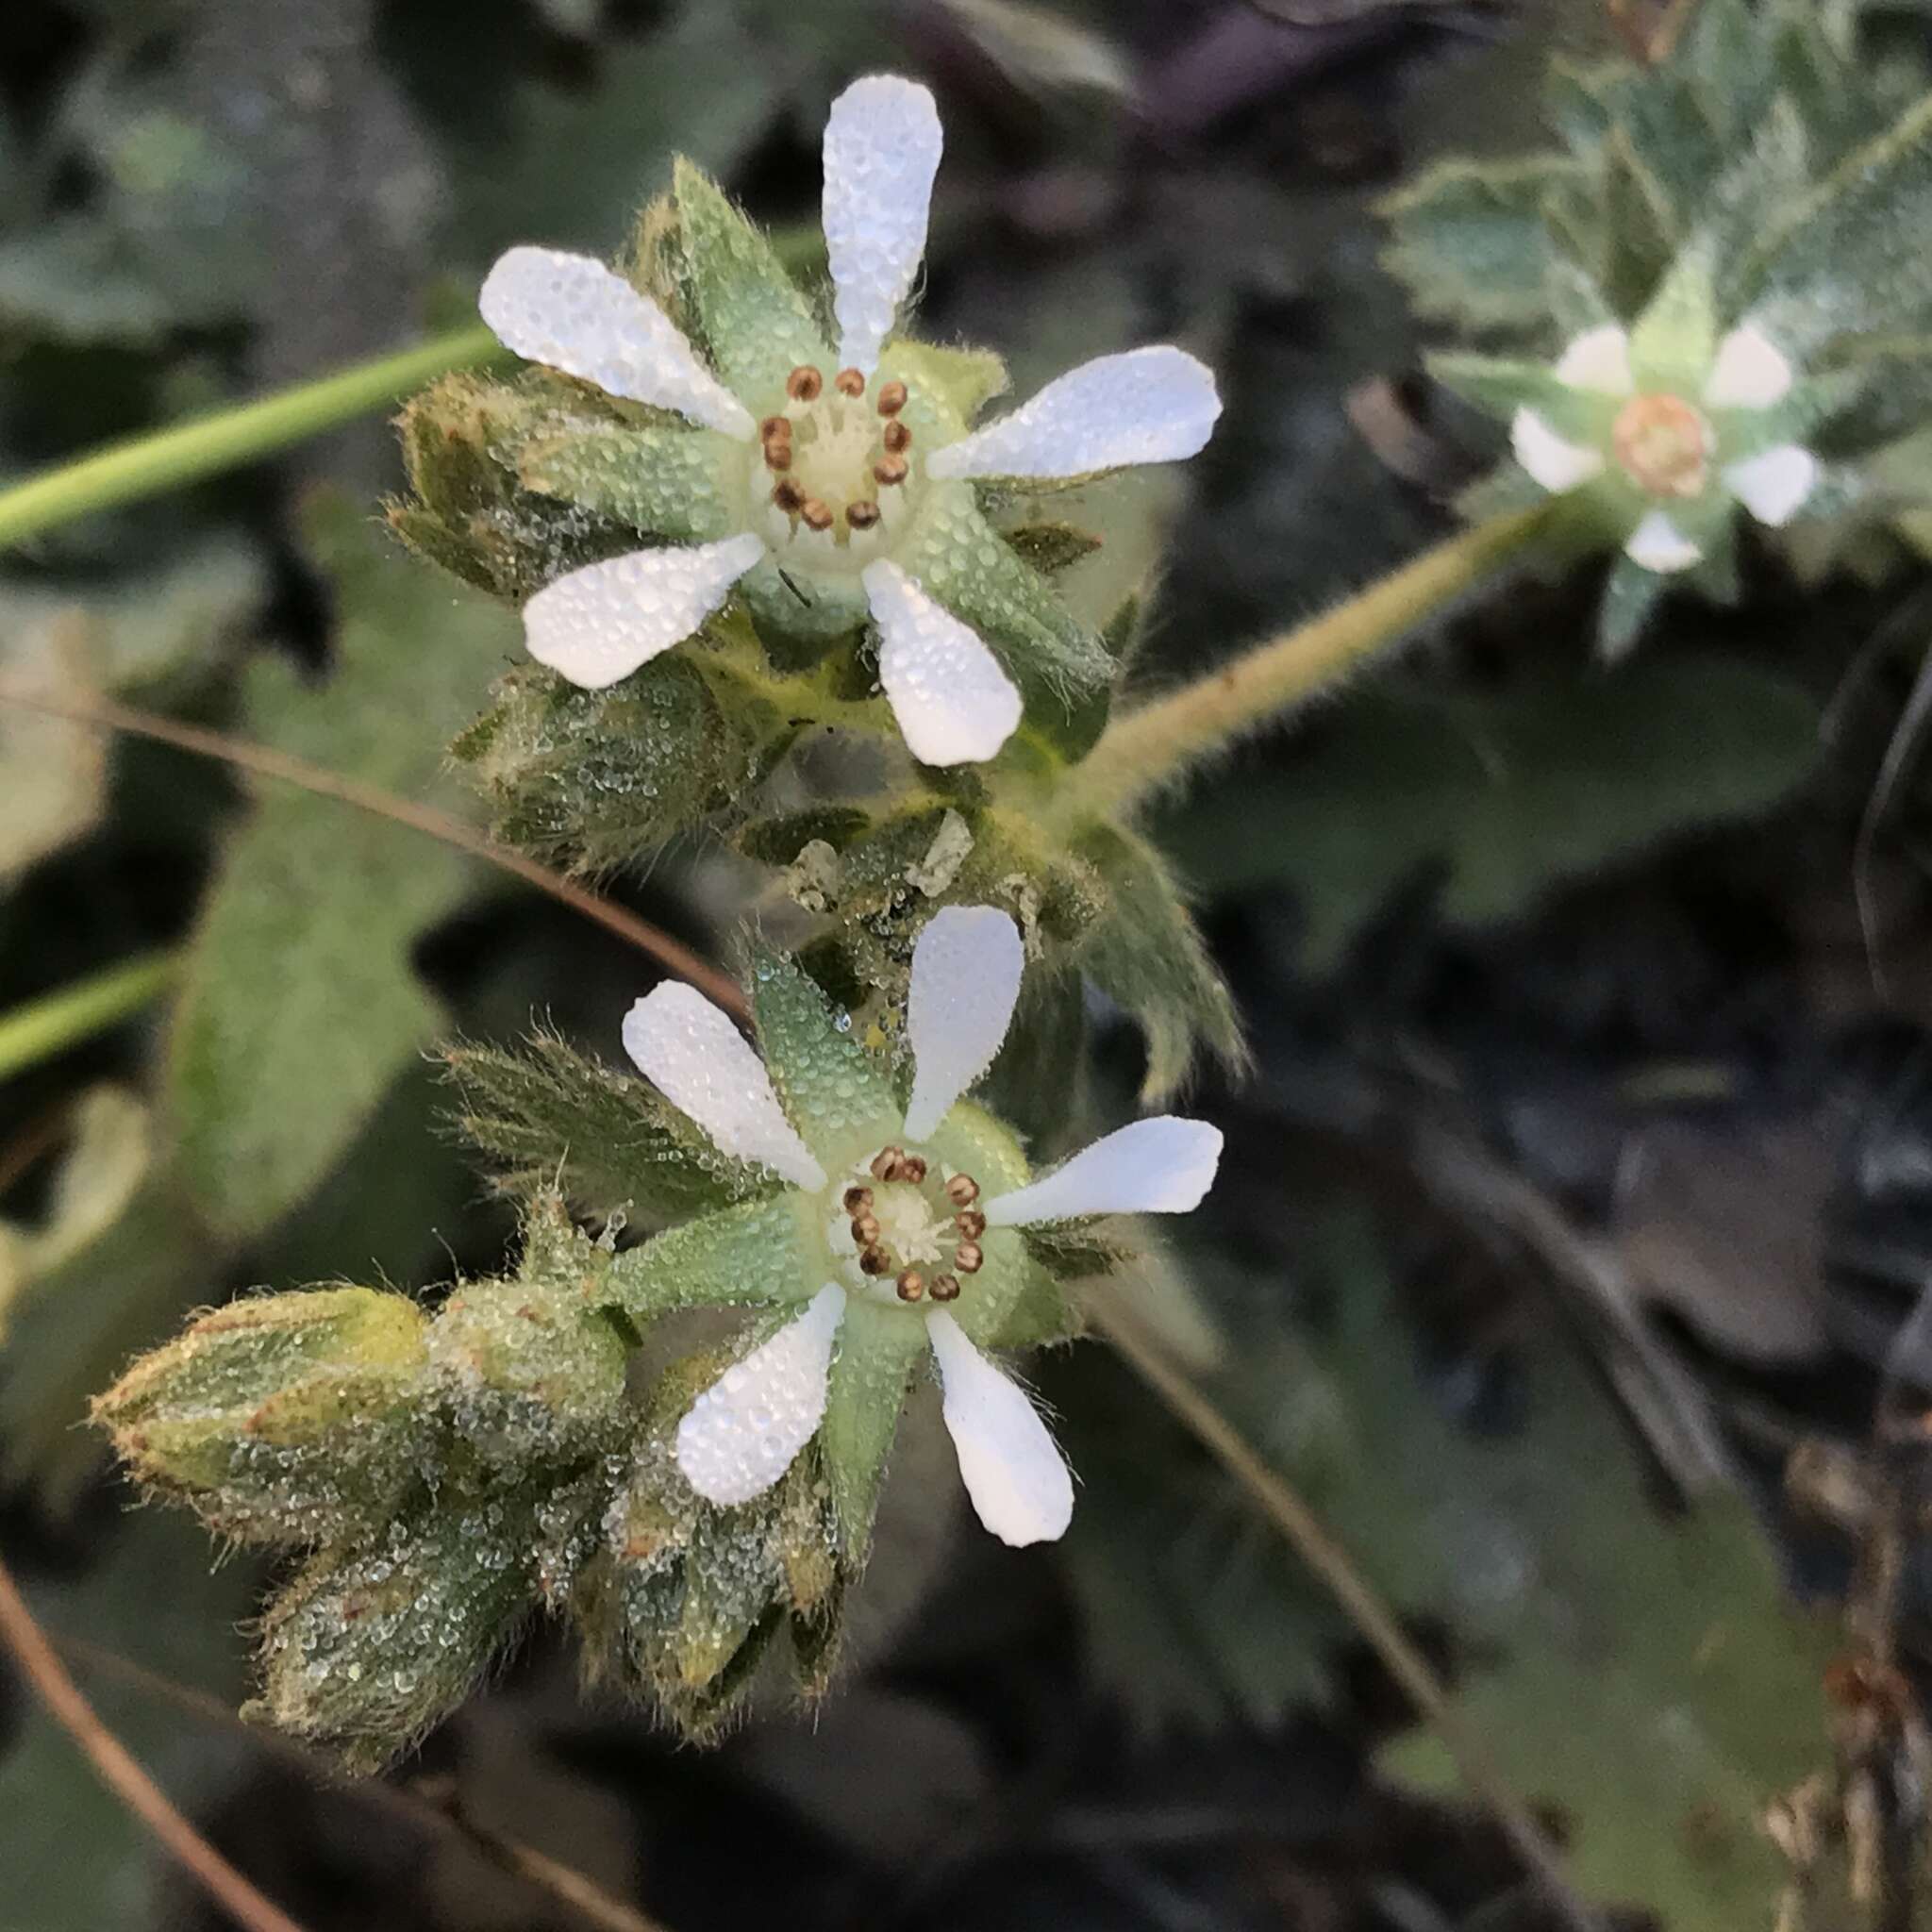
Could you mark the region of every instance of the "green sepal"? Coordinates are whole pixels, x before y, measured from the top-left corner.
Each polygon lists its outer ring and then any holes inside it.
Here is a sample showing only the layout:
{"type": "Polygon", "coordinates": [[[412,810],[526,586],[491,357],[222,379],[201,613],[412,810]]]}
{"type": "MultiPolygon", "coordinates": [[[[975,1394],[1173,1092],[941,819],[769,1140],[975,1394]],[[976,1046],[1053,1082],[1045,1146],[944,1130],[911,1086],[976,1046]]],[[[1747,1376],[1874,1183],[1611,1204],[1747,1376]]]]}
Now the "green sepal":
{"type": "Polygon", "coordinates": [[[1629,357],[1639,391],[1656,388],[1697,395],[1714,361],[1719,337],[1717,283],[1710,253],[1701,244],[1683,249],[1630,331],[1629,357]]]}
{"type": "Polygon", "coordinates": [[[792,961],[760,944],[754,953],[749,986],[754,1019],[773,1086],[791,1124],[830,1174],[837,1174],[891,1141],[903,1128],[903,1115],[884,1069],[853,1036],[850,1014],[835,1013],[824,991],[792,961]]]}
{"type": "Polygon", "coordinates": [[[1074,841],[1074,851],[1100,875],[1106,909],[1074,950],[1074,961],[1141,1024],[1147,1036],[1147,1058],[1141,1090],[1142,1102],[1153,1103],[1170,1095],[1188,1074],[1197,1045],[1204,1045],[1227,1067],[1244,1067],[1248,1056],[1238,1013],[1165,863],[1150,843],[1115,826],[1094,824],[1074,841]]]}
{"type": "Polygon", "coordinates": [[[940,345],[901,337],[891,341],[881,354],[881,380],[901,379],[915,391],[923,391],[955,420],[951,434],[958,436],[989,402],[1004,394],[1009,387],[1009,375],[1003,358],[991,350],[940,345]]]}
{"type": "Polygon", "coordinates": [[[1430,377],[1489,414],[1507,423],[1521,407],[1535,409],[1558,435],[1573,442],[1594,444],[1606,438],[1619,400],[1600,392],[1577,388],[1559,380],[1549,363],[1465,353],[1441,353],[1426,357],[1425,367],[1430,377]]]}
{"type": "Polygon", "coordinates": [[[92,1405],[92,1422],[107,1430],[136,1481],[187,1504],[215,1533],[246,1542],[309,1543],[384,1518],[409,1481],[423,1444],[427,1373],[425,1315],[408,1297],[357,1286],[251,1297],[202,1315],[173,1340],[142,1357],[92,1405]]]}
{"type": "Polygon", "coordinates": [[[539,1030],[515,1051],[458,1040],[440,1050],[445,1077],[460,1097],[453,1124],[491,1162],[502,1191],[525,1197],[556,1186],[587,1211],[606,1216],[620,1209],[652,1224],[663,1224],[771,1192],[779,1185],[767,1169],[725,1154],[649,1083],[579,1054],[557,1034],[539,1030]]]}
{"type": "Polygon", "coordinates": [[[940,485],[932,489],[899,561],[928,593],[972,628],[989,645],[1022,691],[1025,708],[1024,730],[1060,758],[1075,759],[1091,748],[1106,723],[1115,668],[1100,639],[1078,622],[1039,574],[1021,559],[976,507],[969,486],[940,485]]]}
{"type": "Polygon", "coordinates": [[[848,1301],[828,1379],[827,1405],[818,1438],[842,1558],[855,1569],[862,1564],[868,1552],[880,1485],[911,1376],[928,1350],[924,1324],[901,1309],[876,1305],[854,1294],[848,1301]]]}
{"type": "Polygon", "coordinates": [[[1034,1259],[1030,1252],[1022,1253],[1014,1268],[1018,1285],[996,1324],[983,1338],[974,1337],[985,1348],[1015,1350],[1052,1345],[1073,1340],[1084,1332],[1084,1323],[1077,1307],[1055,1274],[1034,1259]]]}
{"type": "Polygon", "coordinates": [[[1607,662],[1617,662],[1634,648],[1666,589],[1666,579],[1624,556],[1618,556],[1607,578],[1598,612],[1597,651],[1607,662]]]}
{"type": "Polygon", "coordinates": [[[575,425],[532,438],[519,452],[519,475],[525,488],[576,505],[658,538],[682,542],[714,541],[734,534],[741,525],[741,479],[730,476],[731,466],[745,461],[742,448],[712,431],[697,428],[634,429],[619,424],[575,425]]]}
{"type": "Polygon", "coordinates": [[[261,1622],[261,1696],[243,1712],[333,1751],[352,1773],[374,1773],[413,1745],[469,1694],[534,1604],[534,1524],[529,1505],[508,1494],[462,1495],[443,1490],[423,1494],[372,1543],[321,1551],[270,1602],[261,1622]]]}
{"type": "Polygon", "coordinates": [[[613,1257],[606,1280],[614,1304],[641,1324],[673,1310],[700,1306],[768,1305],[808,1301],[824,1284],[830,1264],[821,1231],[811,1224],[817,1203],[797,1190],[786,1190],[778,1194],[721,1209],[670,1229],[613,1257]]]}
{"type": "Polygon", "coordinates": [[[1547,501],[1550,493],[1512,458],[1500,463],[1457,493],[1454,506],[1458,516],[1470,523],[1480,523],[1498,517],[1521,513],[1547,501]]]}
{"type": "Polygon", "coordinates": [[[685,296],[694,328],[722,381],[758,416],[781,403],[786,378],[793,368],[809,364],[830,374],[831,352],[809,304],[783,268],[765,235],[741,213],[702,170],[681,156],[675,165],[673,197],[677,215],[685,296]]]}

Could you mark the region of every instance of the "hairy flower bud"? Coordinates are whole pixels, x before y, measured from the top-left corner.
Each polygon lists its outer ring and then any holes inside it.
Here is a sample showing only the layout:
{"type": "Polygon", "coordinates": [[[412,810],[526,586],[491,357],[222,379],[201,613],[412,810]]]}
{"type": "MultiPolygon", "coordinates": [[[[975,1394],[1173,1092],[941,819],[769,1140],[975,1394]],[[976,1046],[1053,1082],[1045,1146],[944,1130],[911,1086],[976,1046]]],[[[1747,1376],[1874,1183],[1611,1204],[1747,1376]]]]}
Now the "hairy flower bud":
{"type": "Polygon", "coordinates": [[[181,1497],[217,1532],[249,1541],[316,1541],[383,1517],[412,1474],[425,1380],[425,1316],[407,1297],[348,1286],[248,1299],[204,1315],[173,1341],[143,1357],[93,1404],[93,1414],[139,1481],[181,1497]]]}

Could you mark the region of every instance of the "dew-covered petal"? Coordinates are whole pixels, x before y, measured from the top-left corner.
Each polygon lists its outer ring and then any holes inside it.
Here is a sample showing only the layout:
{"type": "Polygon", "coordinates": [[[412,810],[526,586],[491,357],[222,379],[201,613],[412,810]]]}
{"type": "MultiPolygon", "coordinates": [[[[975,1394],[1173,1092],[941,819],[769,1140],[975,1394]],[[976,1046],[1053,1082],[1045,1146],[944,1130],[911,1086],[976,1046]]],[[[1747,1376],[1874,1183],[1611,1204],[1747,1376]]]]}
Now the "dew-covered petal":
{"type": "Polygon", "coordinates": [[[1103,1138],[1040,1180],[983,1205],[990,1224],[1014,1226],[1086,1215],[1129,1212],[1187,1212],[1198,1205],[1214,1179],[1224,1138],[1219,1129],[1205,1122],[1164,1114],[1135,1122],[1103,1138]]]}
{"type": "Polygon", "coordinates": [[[680,1422],[675,1436],[675,1461],[689,1483],[707,1501],[726,1507],[745,1502],[776,1483],[815,1431],[824,1412],[830,1359],[847,1297],[839,1286],[827,1283],[813,1298],[806,1311],[728,1369],[694,1404],[680,1422]]]}
{"type": "Polygon", "coordinates": [[[904,1127],[910,1140],[924,1140],[961,1095],[988,1069],[1006,1037],[1019,994],[1025,960],[1018,927],[1005,911],[988,907],[950,907],[938,911],[923,929],[912,955],[907,1032],[914,1059],[915,1076],[904,1127]]]}
{"type": "Polygon", "coordinates": [[[1783,443],[1727,466],[1723,473],[1724,483],[1758,522],[1773,527],[1780,527],[1796,515],[1816,487],[1820,472],[1820,461],[1811,452],[1794,443],[1783,443]]]}
{"type": "Polygon", "coordinates": [[[1794,372],[1789,359],[1762,331],[1748,323],[1729,332],[1719,344],[1703,393],[1703,401],[1711,408],[1766,409],[1782,401],[1793,387],[1794,372]]]}
{"type": "Polygon", "coordinates": [[[924,763],[940,766],[985,760],[994,756],[1021,721],[1023,707],[1020,692],[979,636],[943,608],[896,564],[882,558],[866,567],[861,578],[880,637],[879,662],[881,684],[909,750],[924,763]]]}
{"type": "Polygon", "coordinates": [[[1027,1394],[976,1350],[949,1314],[936,1310],[927,1317],[927,1330],[942,1383],[944,1422],[953,1439],[965,1489],[983,1525],[1008,1545],[1023,1546],[1061,1537],[1070,1523],[1074,1501],[1071,1473],[1027,1394]]]}
{"type": "Polygon", "coordinates": [[[690,985],[667,980],[635,1003],[623,1024],[623,1043],[633,1061],[672,1103],[697,1124],[724,1153],[762,1163],[798,1187],[815,1191],[826,1185],[826,1174],[783,1114],[764,1065],[726,1015],[690,985]]]}
{"type": "Polygon", "coordinates": [[[595,384],[607,392],[674,411],[743,442],[756,435],[756,422],[742,405],[705,368],[691,345],[660,308],[600,261],[566,252],[526,245],[511,248],[496,261],[478,294],[482,320],[516,354],[595,384]]]}
{"type": "Polygon", "coordinates": [[[1560,436],[1539,411],[1525,407],[1517,410],[1511,424],[1511,444],[1518,463],[1541,487],[1553,493],[1561,493],[1584,484],[1602,473],[1607,463],[1601,451],[1589,445],[1574,442],[1560,436]]]}
{"type": "Polygon", "coordinates": [[[1207,443],[1222,408],[1212,372],[1193,356],[1170,345],[1155,345],[1096,358],[1054,380],[1013,413],[935,452],[926,461],[927,474],[936,479],[992,476],[1069,477],[1126,466],[1191,458],[1207,443]]]}
{"type": "Polygon", "coordinates": [[[931,191],[942,147],[942,130],[932,95],[924,87],[897,76],[874,75],[854,82],[832,104],[824,137],[823,219],[843,363],[871,375],[924,254],[931,191]]]}
{"type": "Polygon", "coordinates": [[[1640,522],[1624,544],[1624,555],[1643,568],[1660,575],[1675,574],[1694,566],[1705,555],[1701,546],[1682,532],[1664,512],[1653,509],[1640,522]]]}
{"type": "Polygon", "coordinates": [[[1554,370],[1557,379],[1568,387],[1614,395],[1629,395],[1634,388],[1628,334],[1617,325],[1604,325],[1578,335],[1568,345],[1554,370]]]}
{"type": "Polygon", "coordinates": [[[526,646],[532,657],[580,687],[598,690],[617,682],[659,654],[689,638],[726,600],[736,581],[761,559],[765,547],[758,536],[742,534],[710,543],[643,550],[603,560],[574,571],[537,592],[524,607],[526,646]]]}

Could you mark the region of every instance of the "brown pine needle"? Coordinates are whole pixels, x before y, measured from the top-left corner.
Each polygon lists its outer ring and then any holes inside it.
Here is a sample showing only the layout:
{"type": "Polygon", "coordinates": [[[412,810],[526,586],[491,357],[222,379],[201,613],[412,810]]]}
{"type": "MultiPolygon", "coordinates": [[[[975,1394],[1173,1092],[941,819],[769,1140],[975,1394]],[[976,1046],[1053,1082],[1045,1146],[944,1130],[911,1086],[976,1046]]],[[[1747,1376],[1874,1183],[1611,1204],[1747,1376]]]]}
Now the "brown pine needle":
{"type": "Polygon", "coordinates": [[[411,827],[488,862],[540,890],[638,947],[723,1008],[742,1015],[747,1008],[739,984],[661,929],[468,825],[452,815],[270,747],[219,730],[189,724],[103,698],[82,701],[53,698],[0,684],[0,704],[10,704],[88,726],[140,737],[282,781],[411,827]]]}
{"type": "Polygon", "coordinates": [[[96,1713],[54,1652],[5,1564],[0,1560],[0,1638],[48,1710],[75,1740],[108,1788],[151,1832],[160,1844],[231,1918],[249,1932],[304,1932],[304,1928],[259,1891],[194,1829],[96,1713]]]}

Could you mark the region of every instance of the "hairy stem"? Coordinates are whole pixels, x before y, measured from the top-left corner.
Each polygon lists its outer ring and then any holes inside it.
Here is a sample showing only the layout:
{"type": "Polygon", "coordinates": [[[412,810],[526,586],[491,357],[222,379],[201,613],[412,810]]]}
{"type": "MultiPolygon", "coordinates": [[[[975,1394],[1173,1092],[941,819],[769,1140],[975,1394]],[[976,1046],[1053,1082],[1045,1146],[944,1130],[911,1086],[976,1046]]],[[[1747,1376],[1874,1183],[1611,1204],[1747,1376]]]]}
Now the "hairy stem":
{"type": "Polygon", "coordinates": [[[258,399],[117,443],[0,491],[0,548],[18,544],[77,517],[160,492],[232,468],[391,403],[441,375],[502,353],[491,332],[477,325],[258,399]]]}
{"type": "Polygon", "coordinates": [[[1547,523],[1548,508],[1541,506],[1463,530],[1332,609],[1199,678],[1119,717],[1064,784],[1066,808],[1079,816],[1108,816],[1171,783],[1182,772],[1323,690],[1487,582],[1524,552],[1547,523]]]}
{"type": "Polygon", "coordinates": [[[181,967],[178,954],[155,951],[123,962],[82,980],[62,987],[0,1015],[0,1079],[8,1078],[133,1015],[158,997],[174,979],[181,967]]]}

